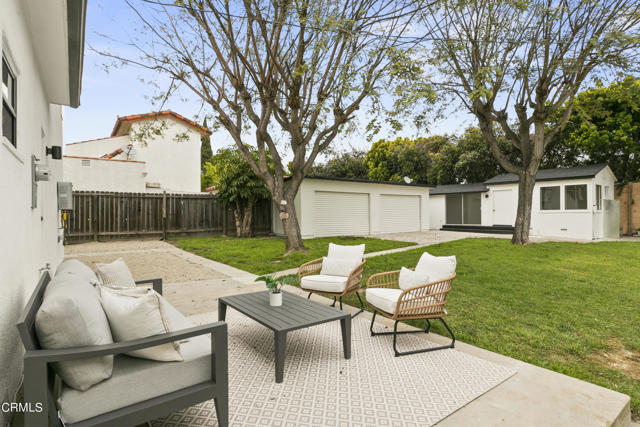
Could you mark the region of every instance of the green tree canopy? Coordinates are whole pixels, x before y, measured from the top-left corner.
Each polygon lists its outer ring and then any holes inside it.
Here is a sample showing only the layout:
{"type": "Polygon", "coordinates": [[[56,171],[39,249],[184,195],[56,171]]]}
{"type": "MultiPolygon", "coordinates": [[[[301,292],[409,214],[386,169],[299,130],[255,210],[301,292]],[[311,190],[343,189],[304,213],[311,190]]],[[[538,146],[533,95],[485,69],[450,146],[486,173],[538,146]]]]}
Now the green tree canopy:
{"type": "MultiPolygon", "coordinates": [[[[554,139],[556,150],[564,153],[564,161],[574,164],[608,163],[621,184],[640,180],[640,79],[628,77],[607,87],[599,85],[576,95],[573,105],[573,110],[566,126],[554,139]]],[[[552,120],[559,121],[564,111],[560,111],[552,120]]]]}
{"type": "MultiPolygon", "coordinates": [[[[201,137],[201,173],[204,174],[205,172],[205,163],[212,163],[213,154],[211,146],[210,136],[206,134],[201,137]]],[[[203,127],[207,128],[207,121],[206,116],[203,123],[203,127]]]]}
{"type": "Polygon", "coordinates": [[[326,162],[313,166],[309,172],[309,176],[318,176],[337,177],[363,179],[367,179],[368,175],[368,169],[365,163],[366,151],[354,150],[349,152],[337,153],[329,157],[326,162]]]}
{"type": "MultiPolygon", "coordinates": [[[[217,151],[210,163],[205,164],[205,179],[213,185],[221,202],[233,208],[236,224],[237,237],[250,237],[253,205],[260,200],[269,198],[270,194],[265,184],[253,171],[237,148],[224,148],[217,151]]],[[[250,148],[246,148],[251,150],[252,155],[258,157],[258,152],[250,148]]]]}

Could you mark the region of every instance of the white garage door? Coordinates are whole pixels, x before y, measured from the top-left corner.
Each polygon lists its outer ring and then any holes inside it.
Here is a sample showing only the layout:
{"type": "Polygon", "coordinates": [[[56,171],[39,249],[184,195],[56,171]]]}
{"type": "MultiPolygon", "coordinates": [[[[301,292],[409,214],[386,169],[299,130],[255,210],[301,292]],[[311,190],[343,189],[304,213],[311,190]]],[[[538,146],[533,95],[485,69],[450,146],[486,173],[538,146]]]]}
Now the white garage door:
{"type": "Polygon", "coordinates": [[[355,235],[369,233],[369,194],[365,193],[352,193],[319,191],[315,191],[315,197],[314,210],[315,214],[314,223],[314,236],[355,235]]]}
{"type": "Polygon", "coordinates": [[[381,195],[380,201],[381,203],[379,212],[381,223],[381,232],[413,232],[420,231],[420,196],[398,195],[381,195]]]}

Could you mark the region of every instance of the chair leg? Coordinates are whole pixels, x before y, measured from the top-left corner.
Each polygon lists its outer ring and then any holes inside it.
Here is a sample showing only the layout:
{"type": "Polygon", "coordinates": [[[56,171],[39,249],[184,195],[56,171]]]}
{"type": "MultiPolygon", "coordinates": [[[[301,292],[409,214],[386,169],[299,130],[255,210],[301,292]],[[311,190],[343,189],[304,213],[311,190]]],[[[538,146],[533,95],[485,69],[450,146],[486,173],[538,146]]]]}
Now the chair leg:
{"type": "Polygon", "coordinates": [[[364,311],[364,303],[361,298],[358,292],[355,293],[359,301],[360,305],[360,310],[351,316],[353,318],[357,317],[356,316],[364,311]]]}
{"type": "Polygon", "coordinates": [[[309,292],[307,299],[310,299],[312,294],[312,292],[309,292]]]}
{"type": "Polygon", "coordinates": [[[343,310],[343,304],[342,297],[339,298],[340,310],[343,310]]]}
{"type": "Polygon", "coordinates": [[[334,307],[335,307],[336,303],[336,298],[334,295],[333,299],[333,303],[329,306],[334,307]]]}
{"type": "MultiPolygon", "coordinates": [[[[397,335],[407,331],[398,332],[397,331],[397,327],[398,321],[395,322],[394,327],[394,333],[393,344],[394,352],[396,357],[401,356],[420,353],[435,351],[445,349],[454,348],[455,342],[455,337],[453,333],[443,318],[438,319],[441,321],[449,333],[452,339],[451,343],[447,345],[440,346],[423,349],[409,351],[403,352],[398,351],[397,346],[397,335]]],[[[423,332],[421,331],[408,331],[409,332],[423,332]]]]}

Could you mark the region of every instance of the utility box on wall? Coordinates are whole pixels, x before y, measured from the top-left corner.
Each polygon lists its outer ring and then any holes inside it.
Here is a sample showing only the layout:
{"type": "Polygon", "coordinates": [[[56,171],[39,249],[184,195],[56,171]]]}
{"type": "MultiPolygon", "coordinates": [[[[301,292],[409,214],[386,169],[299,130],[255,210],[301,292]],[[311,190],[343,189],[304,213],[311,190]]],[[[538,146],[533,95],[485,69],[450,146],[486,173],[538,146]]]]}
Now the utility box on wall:
{"type": "Polygon", "coordinates": [[[58,210],[64,211],[67,210],[73,210],[73,199],[72,182],[57,182],[58,210]]]}

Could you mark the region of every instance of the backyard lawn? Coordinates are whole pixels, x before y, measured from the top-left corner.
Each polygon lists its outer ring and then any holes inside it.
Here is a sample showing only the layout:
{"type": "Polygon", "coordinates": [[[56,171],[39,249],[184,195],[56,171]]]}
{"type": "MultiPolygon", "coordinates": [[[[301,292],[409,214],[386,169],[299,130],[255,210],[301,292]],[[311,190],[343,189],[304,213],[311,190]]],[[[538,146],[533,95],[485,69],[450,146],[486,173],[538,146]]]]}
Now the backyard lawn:
{"type": "Polygon", "coordinates": [[[336,237],[307,239],[303,242],[308,249],[307,253],[295,253],[284,257],[285,245],[283,239],[272,237],[244,238],[221,237],[188,237],[169,240],[170,242],[181,249],[191,252],[200,256],[233,266],[255,274],[265,274],[285,270],[299,266],[305,262],[326,256],[329,242],[345,245],[354,245],[365,243],[367,253],[415,245],[416,243],[360,237],[336,237]]]}
{"type": "MultiPolygon", "coordinates": [[[[458,260],[457,275],[447,303],[448,322],[459,340],[630,395],[632,399],[632,410],[636,419],[640,411],[640,244],[628,242],[568,243],[542,243],[522,247],[514,246],[504,239],[466,239],[429,246],[427,250],[435,255],[456,255],[458,260]]],[[[365,277],[377,272],[396,270],[403,266],[414,267],[425,248],[370,258],[365,266],[365,277]]],[[[445,335],[444,329],[434,322],[435,332],[445,335]]],[[[349,298],[347,302],[356,306],[355,298],[349,298]]]]}

